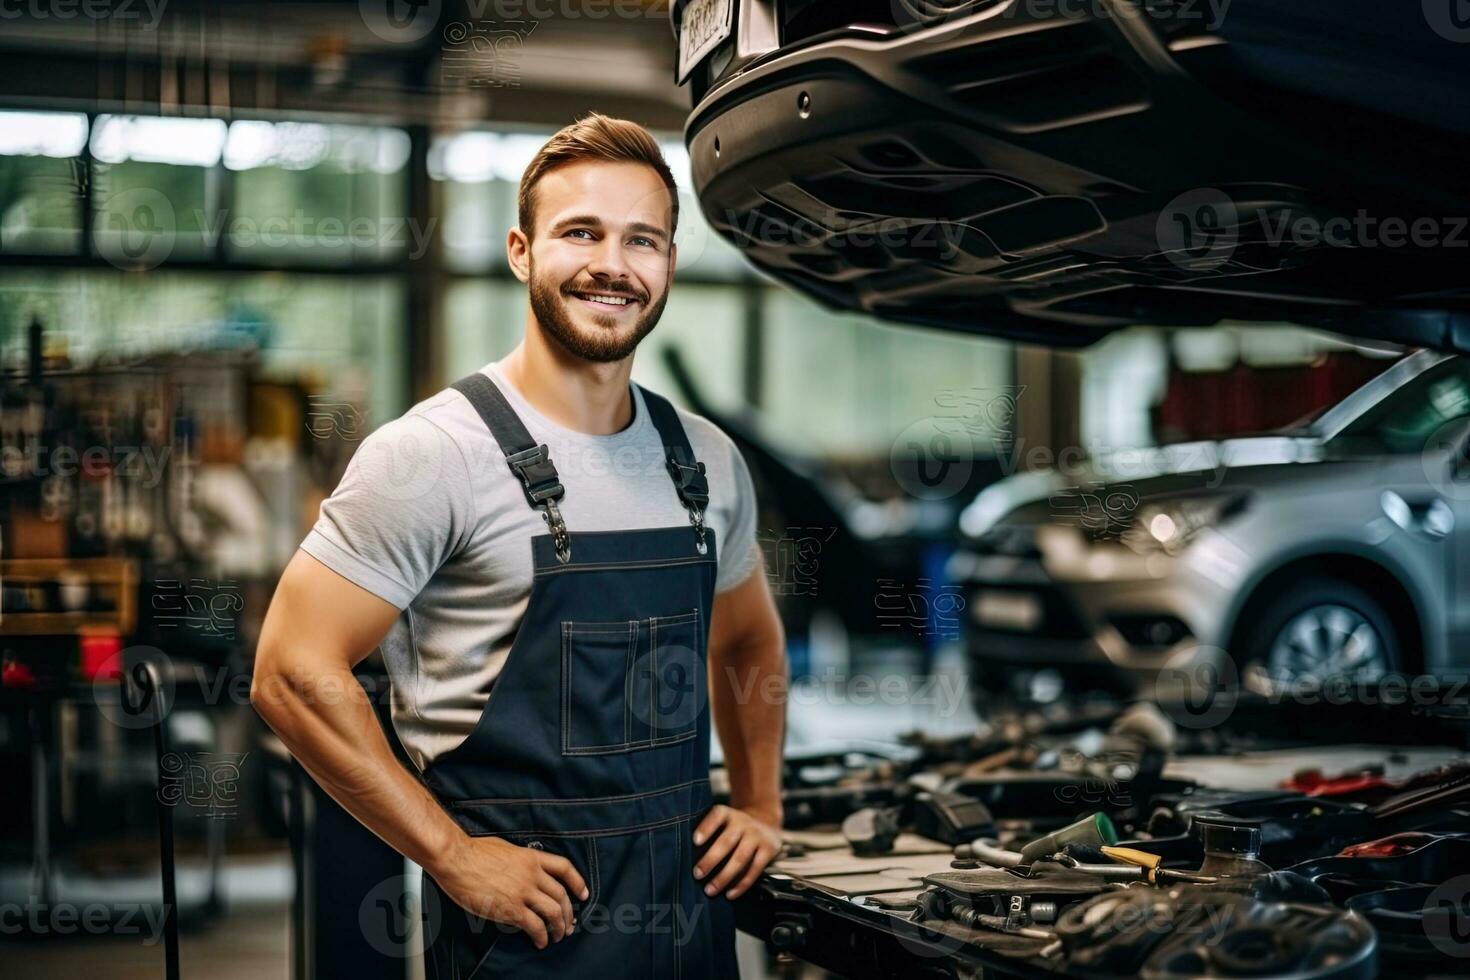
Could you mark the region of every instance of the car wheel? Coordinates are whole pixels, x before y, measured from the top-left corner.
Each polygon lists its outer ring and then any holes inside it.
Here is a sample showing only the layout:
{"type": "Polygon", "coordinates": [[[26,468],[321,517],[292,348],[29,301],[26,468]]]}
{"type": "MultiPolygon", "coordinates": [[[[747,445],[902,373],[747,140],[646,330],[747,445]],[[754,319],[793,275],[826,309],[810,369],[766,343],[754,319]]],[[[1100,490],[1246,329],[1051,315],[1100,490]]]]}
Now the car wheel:
{"type": "Polygon", "coordinates": [[[1398,669],[1401,662],[1399,637],[1383,604],[1357,585],[1333,579],[1308,579],[1289,588],[1263,611],[1248,643],[1242,673],[1247,687],[1263,690],[1298,684],[1318,686],[1332,678],[1335,682],[1371,683],[1398,669]]]}

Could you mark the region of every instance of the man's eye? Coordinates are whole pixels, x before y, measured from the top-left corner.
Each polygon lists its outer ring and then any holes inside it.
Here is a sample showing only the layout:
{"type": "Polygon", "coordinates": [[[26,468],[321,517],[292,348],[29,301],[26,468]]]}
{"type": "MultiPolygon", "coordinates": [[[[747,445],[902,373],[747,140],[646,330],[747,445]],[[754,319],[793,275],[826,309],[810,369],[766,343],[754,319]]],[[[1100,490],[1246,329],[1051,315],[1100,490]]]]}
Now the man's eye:
{"type": "Polygon", "coordinates": [[[632,240],[634,244],[637,244],[650,247],[656,247],[656,243],[652,240],[648,238],[639,236],[632,240]]]}
{"type": "Polygon", "coordinates": [[[568,232],[568,236],[587,235],[590,237],[593,234],[587,229],[573,229],[568,232]]]}

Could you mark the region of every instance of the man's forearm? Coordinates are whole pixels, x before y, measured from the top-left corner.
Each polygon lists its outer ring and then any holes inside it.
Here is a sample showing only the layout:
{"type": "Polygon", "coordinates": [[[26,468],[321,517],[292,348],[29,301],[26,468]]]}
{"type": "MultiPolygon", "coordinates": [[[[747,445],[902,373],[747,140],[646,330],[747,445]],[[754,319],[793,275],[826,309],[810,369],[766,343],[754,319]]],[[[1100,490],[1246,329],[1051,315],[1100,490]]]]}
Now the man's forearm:
{"type": "Polygon", "coordinates": [[[251,692],[252,703],[311,777],[346,810],[396,850],[430,871],[450,858],[457,844],[466,837],[425,787],[395,757],[366,694],[349,669],[329,666],[313,667],[309,672],[298,667],[288,674],[257,665],[251,692]]]}
{"type": "Polygon", "coordinates": [[[731,805],[751,811],[779,823],[781,819],[780,772],[787,694],[787,677],[784,643],[778,638],[766,638],[720,655],[712,664],[712,690],[714,721],[720,738],[731,787],[731,805]]]}

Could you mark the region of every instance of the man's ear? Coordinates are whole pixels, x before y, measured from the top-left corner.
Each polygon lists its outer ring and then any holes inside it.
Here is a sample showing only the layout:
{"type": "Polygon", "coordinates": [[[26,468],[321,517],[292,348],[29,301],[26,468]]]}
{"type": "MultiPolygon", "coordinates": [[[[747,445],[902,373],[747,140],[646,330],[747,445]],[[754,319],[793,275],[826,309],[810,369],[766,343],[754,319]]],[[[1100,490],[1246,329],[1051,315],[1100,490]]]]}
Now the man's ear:
{"type": "Polygon", "coordinates": [[[671,244],[669,255],[668,282],[671,284],[673,280],[677,261],[677,244],[671,244]]]}
{"type": "Polygon", "coordinates": [[[529,256],[530,246],[528,238],[519,227],[512,227],[508,233],[506,243],[506,257],[511,270],[518,280],[525,284],[529,279],[529,256]]]}

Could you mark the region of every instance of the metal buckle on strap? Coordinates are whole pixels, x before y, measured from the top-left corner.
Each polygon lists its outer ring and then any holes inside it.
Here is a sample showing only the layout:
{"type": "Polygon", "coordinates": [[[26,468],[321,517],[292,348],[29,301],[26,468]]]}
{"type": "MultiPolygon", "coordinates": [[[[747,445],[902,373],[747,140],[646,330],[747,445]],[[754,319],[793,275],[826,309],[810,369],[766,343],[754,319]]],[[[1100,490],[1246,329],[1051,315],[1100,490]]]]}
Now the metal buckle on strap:
{"type": "Polygon", "coordinates": [[[698,536],[696,547],[698,554],[705,555],[708,549],[703,511],[709,500],[709,490],[704,463],[696,461],[692,465],[684,463],[671,454],[667,457],[667,466],[682,502],[689,511],[691,522],[698,536]]]}
{"type": "Polygon", "coordinates": [[[667,466],[680,496],[687,502],[693,501],[701,506],[707,504],[709,497],[709,490],[705,472],[705,465],[701,462],[686,464],[671,455],[667,460],[667,466]]]}
{"type": "Polygon", "coordinates": [[[544,502],[545,510],[542,515],[550,528],[558,561],[564,564],[570,560],[570,543],[569,534],[556,502],[555,498],[547,498],[544,502]]]}
{"type": "Polygon", "coordinates": [[[570,542],[568,530],[556,502],[564,493],[564,487],[559,481],[554,464],[550,461],[548,448],[545,443],[507,456],[507,462],[522,482],[532,503],[544,507],[542,516],[550,528],[557,558],[563,564],[570,560],[570,542]]]}
{"type": "Polygon", "coordinates": [[[706,538],[706,528],[703,517],[703,509],[695,505],[688,506],[691,522],[698,537],[695,550],[701,555],[707,554],[708,549],[706,538]]]}
{"type": "Polygon", "coordinates": [[[549,451],[546,443],[506,456],[507,461],[524,485],[528,495],[535,504],[562,496],[565,490],[560,482],[554,465],[549,458],[549,451]]]}

